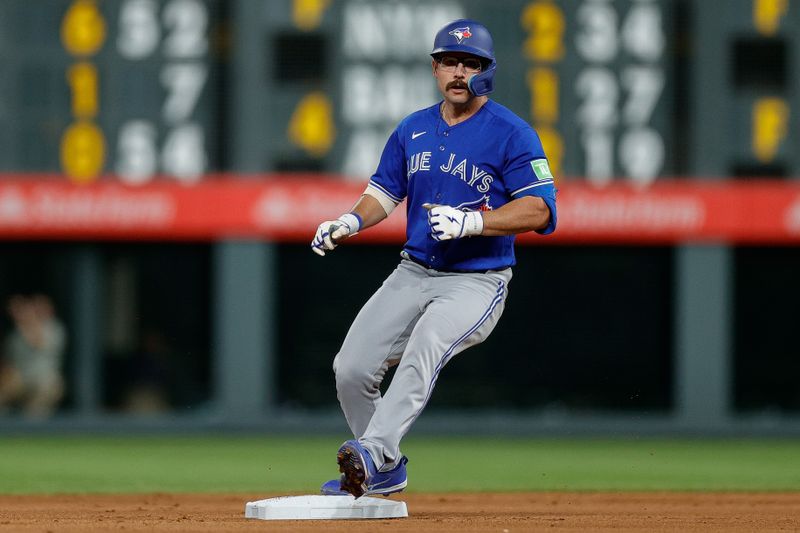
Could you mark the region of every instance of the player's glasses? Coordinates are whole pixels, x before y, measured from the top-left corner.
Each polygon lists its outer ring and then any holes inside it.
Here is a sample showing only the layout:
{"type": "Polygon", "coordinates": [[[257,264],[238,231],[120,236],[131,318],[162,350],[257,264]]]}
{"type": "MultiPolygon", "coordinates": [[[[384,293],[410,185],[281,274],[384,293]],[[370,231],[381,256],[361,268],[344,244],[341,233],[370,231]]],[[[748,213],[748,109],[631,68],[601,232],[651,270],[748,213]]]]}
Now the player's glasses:
{"type": "Polygon", "coordinates": [[[458,68],[459,63],[463,65],[467,73],[474,73],[482,70],[482,64],[480,59],[472,57],[460,58],[452,56],[441,56],[438,60],[441,69],[447,72],[453,72],[458,68]]]}

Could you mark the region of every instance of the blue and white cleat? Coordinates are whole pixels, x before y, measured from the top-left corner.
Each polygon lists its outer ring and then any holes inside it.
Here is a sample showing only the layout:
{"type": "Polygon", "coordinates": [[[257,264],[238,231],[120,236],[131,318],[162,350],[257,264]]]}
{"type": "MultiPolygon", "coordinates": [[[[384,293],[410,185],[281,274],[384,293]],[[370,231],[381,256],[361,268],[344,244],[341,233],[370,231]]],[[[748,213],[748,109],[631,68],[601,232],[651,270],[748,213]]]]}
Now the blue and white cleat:
{"type": "Polygon", "coordinates": [[[347,496],[351,494],[341,489],[341,484],[340,479],[333,479],[324,483],[321,487],[320,492],[322,495],[339,496],[347,496]]]}
{"type": "Polygon", "coordinates": [[[369,453],[356,440],[349,440],[342,445],[337,454],[337,460],[342,477],[338,480],[331,480],[322,485],[321,493],[329,495],[341,495],[350,494],[357,498],[366,495],[381,495],[386,496],[403,490],[407,485],[406,457],[402,457],[398,465],[390,471],[384,472],[377,471],[369,453]]]}
{"type": "MultiPolygon", "coordinates": [[[[402,457],[400,464],[390,471],[386,472],[377,472],[364,495],[380,495],[385,496],[402,491],[407,485],[406,463],[408,462],[408,458],[402,457]]],[[[351,494],[342,488],[341,478],[327,481],[322,486],[320,492],[324,495],[346,496],[351,494]]]]}

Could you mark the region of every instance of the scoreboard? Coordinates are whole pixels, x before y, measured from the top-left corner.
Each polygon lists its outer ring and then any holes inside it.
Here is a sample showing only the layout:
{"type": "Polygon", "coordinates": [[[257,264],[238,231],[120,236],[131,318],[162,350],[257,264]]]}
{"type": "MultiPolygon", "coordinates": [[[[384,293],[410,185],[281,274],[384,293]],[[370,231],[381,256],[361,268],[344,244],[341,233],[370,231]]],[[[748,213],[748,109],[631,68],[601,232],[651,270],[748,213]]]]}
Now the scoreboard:
{"type": "MultiPolygon", "coordinates": [[[[302,150],[294,154],[291,163],[281,159],[292,152],[285,147],[278,156],[278,166],[297,167],[306,158],[316,159],[320,166],[360,180],[373,172],[386,139],[401,118],[440,99],[431,75],[429,54],[436,31],[453,18],[470,17],[483,21],[494,34],[498,68],[495,97],[537,128],[556,173],[585,178],[601,185],[619,177],[643,184],[676,171],[672,158],[674,137],[672,68],[674,41],[672,1],[659,0],[546,0],[490,2],[473,0],[383,2],[378,0],[350,0],[326,4],[312,28],[292,24],[292,16],[269,16],[269,33],[294,32],[295,42],[309,44],[286,49],[275,43],[271,53],[292,55],[324,44],[330,51],[317,63],[324,64],[325,79],[293,80],[276,92],[285,113],[317,115],[309,124],[325,124],[320,130],[309,127],[305,145],[302,131],[289,127],[289,141],[302,150]],[[313,140],[326,139],[319,147],[313,140]],[[332,118],[323,109],[332,109],[332,118]]],[[[280,69],[271,70],[273,82],[281,88],[280,69]]],[[[293,57],[274,63],[295,64],[303,60],[293,57]]],[[[291,121],[291,116],[281,115],[276,127],[291,121]]],[[[277,129],[269,134],[276,138],[287,137],[277,129]]],[[[280,11],[273,2],[268,10],[280,11]]]]}
{"type": "MultiPolygon", "coordinates": [[[[583,177],[600,185],[618,177],[643,184],[675,172],[673,139],[675,135],[673,67],[674,33],[673,1],[663,0],[510,0],[495,3],[478,0],[415,1],[345,0],[337,2],[265,2],[234,23],[237,28],[264,35],[267,45],[267,62],[254,61],[252,68],[261,72],[262,98],[266,95],[278,104],[269,108],[247,132],[270,152],[266,158],[275,169],[329,170],[360,181],[372,173],[391,130],[403,116],[440,99],[431,74],[429,54],[435,32],[449,20],[465,16],[483,21],[494,34],[498,68],[495,98],[531,123],[538,130],[554,169],[561,175],[583,177]]],[[[251,51],[257,58],[260,47],[251,51]]]]}
{"type": "Polygon", "coordinates": [[[526,33],[522,48],[527,64],[525,80],[531,102],[528,116],[543,137],[558,168],[565,174],[584,176],[594,183],[603,184],[618,176],[646,185],[660,176],[675,171],[666,155],[673,152],[672,140],[674,132],[672,82],[669,78],[674,47],[671,3],[651,1],[602,1],[590,0],[567,2],[540,0],[524,4],[519,11],[520,22],[526,33]]]}
{"type": "Polygon", "coordinates": [[[703,30],[693,32],[696,43],[692,66],[694,82],[690,89],[693,97],[691,114],[694,143],[701,146],[692,155],[696,172],[729,176],[800,177],[800,97],[800,3],[796,0],[729,0],[724,10],[716,9],[712,3],[697,2],[694,12],[694,24],[703,30]]]}
{"type": "Polygon", "coordinates": [[[217,0],[49,0],[45,1],[5,0],[0,5],[0,55],[4,69],[0,96],[2,100],[3,143],[0,149],[0,169],[4,171],[59,171],[75,183],[89,183],[107,174],[131,184],[145,183],[157,175],[193,183],[218,166],[219,147],[217,85],[219,81],[219,61],[211,36],[220,19],[217,0]]]}
{"type": "Polygon", "coordinates": [[[436,29],[456,17],[480,19],[493,32],[498,63],[495,98],[536,127],[559,179],[584,180],[600,186],[618,180],[645,186],[660,178],[681,175],[741,176],[750,175],[792,176],[800,173],[798,138],[800,15],[796,0],[728,0],[725,10],[706,0],[299,0],[3,0],[0,4],[0,172],[57,172],[77,184],[109,179],[137,185],[164,179],[190,184],[219,172],[253,173],[295,171],[326,172],[362,182],[373,172],[387,137],[403,116],[440,99],[431,74],[429,52],[436,29]]]}

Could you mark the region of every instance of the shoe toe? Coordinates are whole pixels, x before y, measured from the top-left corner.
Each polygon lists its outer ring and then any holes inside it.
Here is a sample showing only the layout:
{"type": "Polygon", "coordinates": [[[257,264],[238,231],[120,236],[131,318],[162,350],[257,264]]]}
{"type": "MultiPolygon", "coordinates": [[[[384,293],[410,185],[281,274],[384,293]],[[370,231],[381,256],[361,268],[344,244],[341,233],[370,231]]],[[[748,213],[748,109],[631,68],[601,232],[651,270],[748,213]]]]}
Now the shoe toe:
{"type": "Polygon", "coordinates": [[[348,495],[349,493],[341,489],[341,479],[333,479],[326,482],[321,486],[320,493],[324,495],[348,495]]]}

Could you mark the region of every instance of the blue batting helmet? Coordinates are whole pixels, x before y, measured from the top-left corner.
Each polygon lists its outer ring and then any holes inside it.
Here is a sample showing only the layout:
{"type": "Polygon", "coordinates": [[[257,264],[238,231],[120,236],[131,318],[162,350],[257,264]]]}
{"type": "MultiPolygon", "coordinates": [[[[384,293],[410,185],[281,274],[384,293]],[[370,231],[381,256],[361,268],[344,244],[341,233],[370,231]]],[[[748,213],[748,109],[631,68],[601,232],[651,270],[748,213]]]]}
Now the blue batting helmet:
{"type": "Polygon", "coordinates": [[[431,55],[435,58],[442,54],[449,52],[462,52],[477,56],[489,62],[488,66],[479,73],[469,79],[468,84],[469,89],[474,95],[479,96],[489,94],[493,89],[493,80],[496,68],[492,38],[487,28],[477,21],[470,19],[459,19],[449,23],[440,29],[435,37],[431,55]]]}

